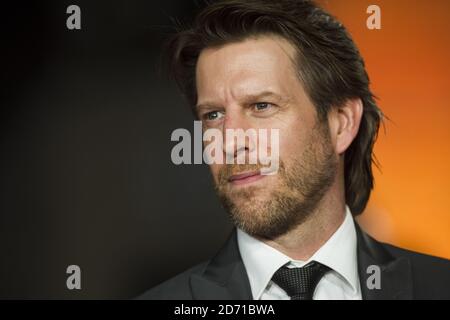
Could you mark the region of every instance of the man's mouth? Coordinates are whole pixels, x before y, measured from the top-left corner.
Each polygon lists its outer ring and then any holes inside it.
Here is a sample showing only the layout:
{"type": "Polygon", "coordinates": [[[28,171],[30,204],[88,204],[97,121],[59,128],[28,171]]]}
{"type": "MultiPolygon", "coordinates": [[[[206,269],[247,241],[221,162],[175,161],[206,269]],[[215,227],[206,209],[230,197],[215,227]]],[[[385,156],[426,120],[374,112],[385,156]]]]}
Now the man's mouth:
{"type": "Polygon", "coordinates": [[[265,177],[265,176],[261,174],[259,170],[255,171],[247,172],[244,173],[233,175],[227,181],[233,185],[241,185],[251,183],[255,181],[259,180],[265,177]]]}

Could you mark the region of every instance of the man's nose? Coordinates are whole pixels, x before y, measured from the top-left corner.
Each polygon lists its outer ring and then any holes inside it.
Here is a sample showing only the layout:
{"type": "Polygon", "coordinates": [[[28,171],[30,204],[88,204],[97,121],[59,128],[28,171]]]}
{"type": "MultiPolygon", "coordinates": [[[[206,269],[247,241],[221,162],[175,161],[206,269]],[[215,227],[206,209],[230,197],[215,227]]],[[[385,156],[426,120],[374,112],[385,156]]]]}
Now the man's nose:
{"type": "MultiPolygon", "coordinates": [[[[236,159],[240,158],[247,162],[250,155],[252,153],[256,150],[256,130],[253,128],[243,112],[230,112],[225,116],[225,120],[223,126],[223,151],[228,163],[231,161],[236,164],[236,159]]],[[[241,163],[242,160],[238,162],[241,163]]]]}

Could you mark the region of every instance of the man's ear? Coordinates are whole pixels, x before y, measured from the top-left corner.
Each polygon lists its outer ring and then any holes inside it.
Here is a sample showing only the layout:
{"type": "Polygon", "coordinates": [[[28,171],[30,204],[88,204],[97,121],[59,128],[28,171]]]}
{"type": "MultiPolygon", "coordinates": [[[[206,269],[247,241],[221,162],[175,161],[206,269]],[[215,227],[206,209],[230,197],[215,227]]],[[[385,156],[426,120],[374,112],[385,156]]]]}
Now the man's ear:
{"type": "Polygon", "coordinates": [[[358,133],[363,113],[363,105],[361,99],[357,98],[347,100],[344,104],[339,107],[332,108],[333,111],[329,113],[329,119],[330,132],[334,147],[337,154],[343,154],[350,145],[358,133]]]}

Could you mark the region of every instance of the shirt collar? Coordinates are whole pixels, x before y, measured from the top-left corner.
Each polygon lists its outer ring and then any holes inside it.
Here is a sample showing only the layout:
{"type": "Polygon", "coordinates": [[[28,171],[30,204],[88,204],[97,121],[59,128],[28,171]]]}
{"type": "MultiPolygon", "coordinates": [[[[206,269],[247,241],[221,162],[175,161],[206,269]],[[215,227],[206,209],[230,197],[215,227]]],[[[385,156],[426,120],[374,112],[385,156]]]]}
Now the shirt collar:
{"type": "Polygon", "coordinates": [[[323,264],[334,270],[351,288],[353,292],[357,292],[359,285],[359,280],[357,267],[356,232],[352,215],[347,205],[344,221],[331,237],[327,241],[324,245],[317,250],[308,261],[304,261],[294,260],[270,246],[252,237],[240,229],[237,229],[237,237],[240,253],[248,275],[254,299],[259,299],[270,281],[274,273],[283,265],[289,264],[300,267],[314,260],[323,264]]]}

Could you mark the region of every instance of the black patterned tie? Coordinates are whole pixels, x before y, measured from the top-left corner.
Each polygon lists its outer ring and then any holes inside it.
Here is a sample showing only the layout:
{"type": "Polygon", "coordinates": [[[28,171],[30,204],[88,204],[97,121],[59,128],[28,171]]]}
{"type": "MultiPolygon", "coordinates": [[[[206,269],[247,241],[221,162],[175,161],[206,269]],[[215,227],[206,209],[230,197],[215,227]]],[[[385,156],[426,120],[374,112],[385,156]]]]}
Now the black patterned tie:
{"type": "Polygon", "coordinates": [[[315,261],[312,261],[305,266],[300,268],[289,268],[284,266],[277,270],[271,279],[281,288],[291,297],[291,300],[312,300],[315,289],[320,280],[327,272],[331,270],[330,268],[315,261]]]}

